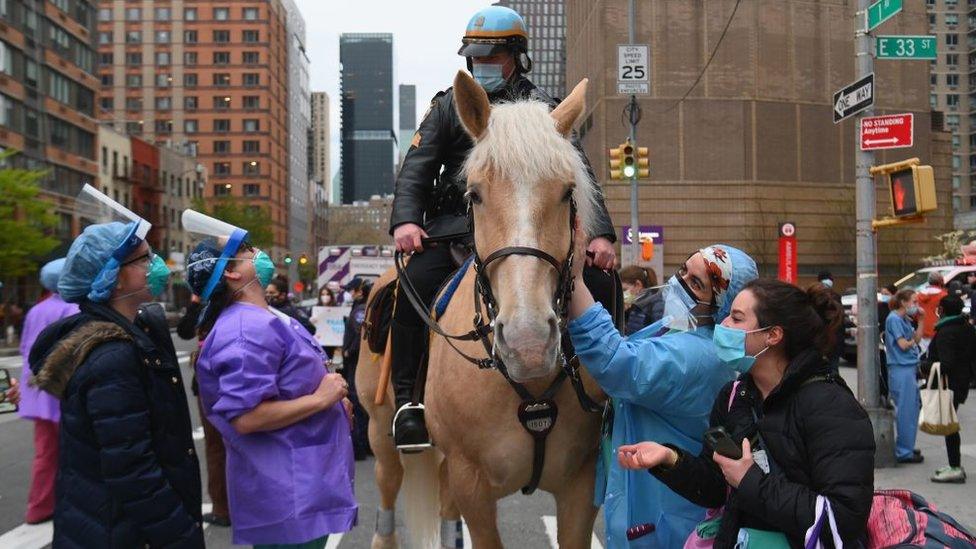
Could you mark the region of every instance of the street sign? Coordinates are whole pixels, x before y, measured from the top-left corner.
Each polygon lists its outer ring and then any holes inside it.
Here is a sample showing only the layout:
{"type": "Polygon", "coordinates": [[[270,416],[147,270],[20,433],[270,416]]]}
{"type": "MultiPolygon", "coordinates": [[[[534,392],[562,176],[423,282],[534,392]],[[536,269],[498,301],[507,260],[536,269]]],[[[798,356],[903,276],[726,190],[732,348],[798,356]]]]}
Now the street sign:
{"type": "Polygon", "coordinates": [[[649,95],[649,46],[645,44],[620,44],[618,48],[618,77],[617,86],[618,94],[629,95],[649,95]]]}
{"type": "Polygon", "coordinates": [[[900,12],[903,8],[903,0],[880,0],[869,6],[866,16],[866,30],[870,31],[900,12]]]}
{"type": "Polygon", "coordinates": [[[872,73],[850,84],[844,88],[834,93],[832,104],[834,108],[833,122],[837,123],[855,114],[872,106],[874,102],[874,73],[872,73]]]}
{"type": "Polygon", "coordinates": [[[784,282],[795,284],[798,279],[797,247],[796,226],[793,222],[784,222],[779,224],[779,260],[778,279],[784,282]]]}
{"type": "Polygon", "coordinates": [[[914,115],[910,113],[871,117],[865,117],[860,120],[860,150],[865,151],[883,149],[913,147],[913,127],[914,115]]]}
{"type": "Polygon", "coordinates": [[[922,35],[920,36],[877,36],[876,41],[876,58],[881,59],[910,60],[935,60],[937,56],[936,47],[937,40],[935,35],[922,35]]]}

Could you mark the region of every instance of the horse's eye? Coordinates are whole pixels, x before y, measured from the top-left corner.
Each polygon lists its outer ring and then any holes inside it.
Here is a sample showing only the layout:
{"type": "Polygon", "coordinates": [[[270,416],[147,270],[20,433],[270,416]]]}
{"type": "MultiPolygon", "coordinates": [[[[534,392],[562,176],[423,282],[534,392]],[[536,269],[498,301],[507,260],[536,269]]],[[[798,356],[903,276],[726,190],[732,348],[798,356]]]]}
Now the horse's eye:
{"type": "Polygon", "coordinates": [[[472,204],[481,204],[482,200],[479,194],[476,191],[470,190],[466,193],[468,201],[472,204]]]}
{"type": "Polygon", "coordinates": [[[570,188],[569,190],[568,188],[562,199],[563,202],[570,202],[573,198],[574,193],[574,189],[570,188]]]}

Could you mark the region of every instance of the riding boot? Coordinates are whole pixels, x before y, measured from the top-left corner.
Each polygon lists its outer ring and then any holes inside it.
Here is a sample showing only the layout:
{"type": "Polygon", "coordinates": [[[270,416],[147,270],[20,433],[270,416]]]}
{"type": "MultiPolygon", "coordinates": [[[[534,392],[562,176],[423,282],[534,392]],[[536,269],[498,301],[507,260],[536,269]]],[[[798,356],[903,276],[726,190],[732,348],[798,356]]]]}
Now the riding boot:
{"type": "Polygon", "coordinates": [[[414,391],[421,362],[427,343],[426,328],[421,326],[406,326],[394,319],[392,329],[392,376],[397,412],[394,418],[393,433],[395,446],[401,451],[415,452],[431,446],[424,419],[424,409],[421,403],[413,403],[414,391]]]}

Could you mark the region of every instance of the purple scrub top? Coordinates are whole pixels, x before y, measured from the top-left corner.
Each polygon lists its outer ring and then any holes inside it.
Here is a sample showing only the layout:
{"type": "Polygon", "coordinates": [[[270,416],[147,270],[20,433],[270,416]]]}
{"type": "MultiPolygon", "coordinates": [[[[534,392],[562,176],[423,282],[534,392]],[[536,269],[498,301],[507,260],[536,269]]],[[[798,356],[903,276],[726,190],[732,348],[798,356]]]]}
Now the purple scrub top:
{"type": "Polygon", "coordinates": [[[75,304],[69,304],[62,300],[58,294],[54,293],[38,303],[28,311],[24,321],[20,346],[20,353],[23,358],[23,363],[20,387],[21,399],[19,406],[19,415],[26,419],[60,422],[60,402],[48,393],[28,385],[31,374],[28,362],[30,350],[40,333],[48,326],[61,319],[78,313],[80,308],[75,304]]]}
{"type": "Polygon", "coordinates": [[[349,423],[341,402],[290,426],[276,430],[242,435],[229,422],[267,400],[291,400],[313,393],[327,372],[324,353],[314,338],[294,319],[267,309],[244,303],[233,303],[222,312],[203,344],[196,366],[200,395],[206,415],[224,437],[227,459],[226,476],[234,544],[294,544],[307,542],[329,534],[347,532],[356,524],[358,508],[354,495],[354,461],[349,423]]]}

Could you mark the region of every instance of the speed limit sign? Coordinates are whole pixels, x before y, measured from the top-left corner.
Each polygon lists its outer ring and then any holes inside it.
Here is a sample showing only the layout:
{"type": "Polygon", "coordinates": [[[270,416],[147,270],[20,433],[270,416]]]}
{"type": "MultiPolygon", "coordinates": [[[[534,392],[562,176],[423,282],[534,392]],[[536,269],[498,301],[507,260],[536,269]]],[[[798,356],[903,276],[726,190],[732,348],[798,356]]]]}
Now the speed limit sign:
{"type": "Polygon", "coordinates": [[[645,44],[623,44],[618,46],[618,94],[631,95],[644,95],[649,94],[649,47],[645,44]]]}

